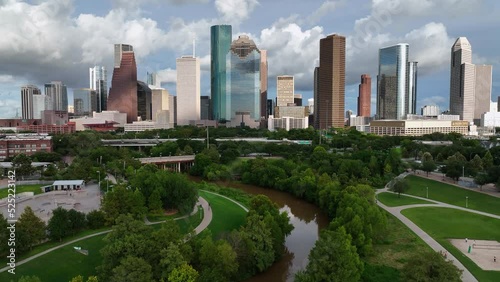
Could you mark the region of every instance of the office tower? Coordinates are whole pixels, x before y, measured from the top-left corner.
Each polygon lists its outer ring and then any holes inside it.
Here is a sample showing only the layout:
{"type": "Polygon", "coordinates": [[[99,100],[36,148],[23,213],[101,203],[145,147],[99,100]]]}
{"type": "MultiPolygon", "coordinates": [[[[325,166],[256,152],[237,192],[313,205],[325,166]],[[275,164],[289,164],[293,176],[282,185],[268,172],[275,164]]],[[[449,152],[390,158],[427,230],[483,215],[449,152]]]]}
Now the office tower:
{"type": "Polygon", "coordinates": [[[440,114],[440,110],[438,106],[432,105],[425,105],[425,106],[421,108],[421,115],[424,116],[437,116],[440,114]]]}
{"type": "Polygon", "coordinates": [[[260,52],[252,39],[245,35],[241,35],[238,39],[232,42],[230,50],[226,57],[227,61],[226,84],[226,88],[228,100],[225,119],[230,120],[236,117],[237,113],[249,113],[250,118],[255,121],[260,120],[260,93],[261,95],[260,86],[261,86],[260,79],[260,52]]]}
{"type": "Polygon", "coordinates": [[[294,94],[294,104],[297,106],[302,106],[303,102],[302,98],[302,94],[294,94]]]}
{"type": "Polygon", "coordinates": [[[277,76],[277,101],[276,106],[280,107],[281,106],[286,106],[290,105],[294,103],[294,78],[293,76],[285,75],[280,75],[282,76],[277,76]]]}
{"type": "Polygon", "coordinates": [[[107,83],[107,72],[105,66],[94,66],[93,68],[89,68],[89,78],[90,84],[89,88],[96,91],[96,104],[97,102],[96,112],[106,111],[107,109],[108,90],[107,83]]]}
{"type": "Polygon", "coordinates": [[[173,119],[174,118],[170,119],[170,112],[173,112],[174,109],[170,110],[170,96],[169,92],[165,89],[161,88],[152,88],[152,121],[162,123],[173,124],[173,119]]]}
{"type": "Polygon", "coordinates": [[[359,85],[359,90],[358,103],[357,114],[358,116],[369,117],[371,116],[371,79],[370,75],[366,74],[362,74],[364,75],[361,75],[361,82],[359,85]]]}
{"type": "Polygon", "coordinates": [[[137,117],[138,120],[146,121],[147,120],[152,120],[152,91],[147,84],[141,81],[137,81],[137,117]]]}
{"type": "Polygon", "coordinates": [[[48,96],[44,95],[33,95],[33,119],[42,119],[42,112],[46,110],[52,110],[53,108],[52,101],[48,96]]]}
{"type": "Polygon", "coordinates": [[[212,120],[211,114],[212,116],[211,101],[210,96],[201,96],[200,103],[200,114],[201,120],[212,120]]]}
{"type": "Polygon", "coordinates": [[[92,89],[88,88],[81,88],[79,89],[74,89],[73,92],[74,104],[73,102],[75,116],[88,116],[92,117],[94,111],[97,111],[97,105],[98,107],[97,98],[98,96],[96,91],[92,89]]]}
{"type": "Polygon", "coordinates": [[[171,102],[170,105],[174,104],[173,105],[173,109],[174,109],[171,114],[171,117],[174,122],[174,125],[177,125],[177,96],[175,96],[171,95],[170,98],[169,102],[171,102]]]}
{"type": "Polygon", "coordinates": [[[213,114],[213,120],[224,120],[228,115],[226,112],[228,106],[226,90],[226,57],[231,47],[232,37],[232,29],[231,25],[215,25],[211,27],[211,95],[213,114]]]}
{"type": "MultiPolygon", "coordinates": [[[[34,104],[34,96],[41,96],[41,92],[39,88],[33,85],[27,85],[21,87],[21,92],[22,114],[22,119],[35,119],[34,104]]],[[[40,113],[37,114],[40,115],[40,113]]]]}
{"type": "Polygon", "coordinates": [[[453,115],[460,115],[460,119],[472,122],[474,118],[474,107],[475,99],[474,95],[475,87],[475,67],[472,63],[472,48],[466,37],[459,37],[451,48],[451,64],[450,87],[450,113],[453,115]]]}
{"type": "MultiPolygon", "coordinates": [[[[319,67],[315,67],[313,81],[313,99],[314,101],[318,101],[319,89],[319,84],[318,86],[319,78],[319,67]]],[[[313,106],[313,114],[314,112],[313,119],[313,124],[314,128],[319,129],[319,119],[318,115],[319,111],[318,106],[319,108],[318,103],[314,103],[313,106]]]]}
{"type": "Polygon", "coordinates": [[[112,80],[108,98],[107,109],[110,111],[117,111],[127,114],[127,124],[137,120],[138,112],[137,89],[137,70],[133,48],[131,45],[121,44],[115,44],[114,49],[114,67],[112,80]]]}
{"type": "Polygon", "coordinates": [[[157,73],[153,72],[147,72],[147,84],[153,86],[157,88],[160,88],[161,86],[160,80],[159,79],[157,73]]]}
{"type": "Polygon", "coordinates": [[[267,102],[268,80],[268,69],[267,54],[267,50],[260,50],[261,54],[261,59],[260,72],[261,76],[260,78],[261,84],[260,88],[261,93],[260,97],[261,109],[260,108],[261,116],[265,119],[267,119],[267,102]]]}
{"type": "Polygon", "coordinates": [[[67,112],[68,110],[68,101],[67,90],[66,85],[65,85],[60,81],[53,81],[50,83],[45,84],[45,95],[47,95],[50,99],[53,104],[52,109],[56,111],[62,111],[67,112]]]}
{"type": "Polygon", "coordinates": [[[417,78],[417,62],[409,62],[409,45],[403,43],[380,49],[379,52],[379,71],[377,79],[377,113],[378,119],[387,119],[402,120],[406,118],[407,114],[416,114],[417,78]]]}
{"type": "Polygon", "coordinates": [[[345,118],[349,118],[353,115],[353,111],[351,110],[347,110],[345,114],[345,118]]]}
{"type": "Polygon", "coordinates": [[[177,103],[179,111],[177,113],[177,125],[189,125],[190,120],[200,120],[200,64],[199,59],[191,56],[184,56],[176,60],[177,78],[176,90],[177,94],[177,103]]]}
{"type": "Polygon", "coordinates": [[[332,127],[344,127],[345,99],[345,48],[346,40],[344,36],[334,34],[320,40],[320,50],[319,67],[317,75],[318,80],[317,99],[315,96],[315,101],[317,108],[318,125],[319,129],[326,129],[332,127]]]}
{"type": "Polygon", "coordinates": [[[307,103],[309,110],[309,114],[312,115],[314,114],[314,98],[309,98],[308,101],[308,105],[307,103]]]}
{"type": "Polygon", "coordinates": [[[275,104],[273,99],[267,99],[266,105],[267,103],[266,111],[267,111],[266,115],[267,119],[270,115],[274,115],[274,110],[275,104]]]}
{"type": "Polygon", "coordinates": [[[485,113],[490,111],[491,98],[492,84],[492,65],[475,65],[475,85],[474,118],[474,124],[480,125],[481,115],[485,113]]]}

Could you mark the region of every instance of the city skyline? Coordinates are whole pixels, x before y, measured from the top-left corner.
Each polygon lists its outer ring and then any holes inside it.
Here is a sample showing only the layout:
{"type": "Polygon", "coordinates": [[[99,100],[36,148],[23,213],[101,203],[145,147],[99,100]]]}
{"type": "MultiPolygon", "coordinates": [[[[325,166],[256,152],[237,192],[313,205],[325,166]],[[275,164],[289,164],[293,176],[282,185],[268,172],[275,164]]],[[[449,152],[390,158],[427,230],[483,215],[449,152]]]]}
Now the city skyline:
{"type": "MultiPolygon", "coordinates": [[[[163,87],[175,95],[175,58],[191,53],[192,42],[195,38],[201,67],[201,95],[210,95],[210,24],[231,24],[233,28],[232,37],[247,33],[260,48],[268,51],[269,77],[268,98],[276,98],[276,75],[285,74],[295,75],[296,89],[306,99],[312,97],[314,69],[318,62],[319,39],[334,33],[346,35],[346,109],[356,110],[359,76],[364,73],[376,76],[378,48],[406,41],[412,46],[413,60],[419,62],[419,97],[417,108],[427,104],[436,104],[444,110],[449,108],[449,48],[456,38],[466,35],[474,46],[474,62],[493,65],[493,101],[500,93],[500,76],[497,72],[500,60],[489,35],[499,21],[495,16],[499,6],[495,1],[461,1],[452,5],[447,2],[432,0],[424,2],[406,1],[404,5],[393,6],[400,1],[373,1],[358,5],[341,1],[318,1],[310,4],[292,0],[289,5],[283,5],[283,1],[266,1],[242,0],[239,7],[234,0],[219,0],[213,1],[193,0],[182,3],[171,1],[160,6],[159,2],[135,1],[128,4],[122,1],[102,1],[90,0],[82,4],[72,1],[51,0],[36,4],[13,1],[2,2],[1,18],[7,21],[0,27],[6,39],[17,38],[13,41],[0,41],[2,51],[0,73],[0,114],[6,117],[15,116],[16,108],[20,110],[20,86],[32,83],[41,88],[43,84],[55,80],[61,80],[71,89],[88,87],[87,69],[95,65],[103,65],[110,71],[113,67],[112,44],[125,43],[133,45],[137,53],[138,79],[146,81],[146,72],[158,72],[163,87]],[[15,18],[23,18],[29,28],[22,31],[9,23],[15,18]],[[41,39],[39,46],[17,47],[31,37],[41,39]],[[54,45],[53,35],[73,38],[54,45]],[[21,17],[26,12],[52,17],[21,17]],[[475,20],[465,22],[461,19],[465,16],[475,20]],[[58,15],[49,12],[58,7],[58,15]],[[50,24],[39,24],[42,19],[50,24]],[[54,32],[48,27],[59,27],[54,32]],[[82,36],[65,36],[76,33],[82,36]]],[[[372,113],[375,99],[372,94],[372,113]]],[[[376,87],[372,81],[372,93],[376,87]]]]}

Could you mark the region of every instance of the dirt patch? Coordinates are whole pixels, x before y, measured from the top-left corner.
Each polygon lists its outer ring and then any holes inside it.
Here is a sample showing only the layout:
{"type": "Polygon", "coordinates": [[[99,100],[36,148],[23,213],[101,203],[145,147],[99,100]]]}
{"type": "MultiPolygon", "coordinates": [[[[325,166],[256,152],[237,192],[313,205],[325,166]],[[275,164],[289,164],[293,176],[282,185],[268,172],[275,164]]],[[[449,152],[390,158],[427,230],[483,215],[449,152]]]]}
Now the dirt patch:
{"type": "Polygon", "coordinates": [[[170,215],[174,215],[178,213],[178,210],[174,209],[168,209],[170,210],[165,210],[164,213],[164,215],[168,216],[170,215]]]}
{"type": "Polygon", "coordinates": [[[489,270],[500,271],[500,242],[488,240],[460,239],[451,239],[450,242],[466,256],[476,263],[481,269],[485,270],[489,270]],[[496,262],[494,261],[494,257],[496,257],[496,262]],[[469,251],[469,246],[470,248],[470,254],[469,251]]]}

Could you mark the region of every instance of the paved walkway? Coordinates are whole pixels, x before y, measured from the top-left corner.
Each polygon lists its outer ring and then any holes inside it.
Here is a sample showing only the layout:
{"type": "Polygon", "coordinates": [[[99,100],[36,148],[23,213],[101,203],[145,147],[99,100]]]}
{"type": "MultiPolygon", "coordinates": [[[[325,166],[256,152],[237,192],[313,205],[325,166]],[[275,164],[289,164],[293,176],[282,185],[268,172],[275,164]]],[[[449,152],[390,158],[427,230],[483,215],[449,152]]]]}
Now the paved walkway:
{"type": "MultiPolygon", "coordinates": [[[[500,219],[500,216],[483,212],[465,208],[452,205],[429,199],[412,195],[404,194],[406,196],[428,201],[435,204],[418,204],[393,207],[389,207],[377,200],[377,204],[400,220],[402,222],[416,234],[434,250],[437,252],[447,250],[440,245],[440,244],[424,231],[401,213],[402,210],[411,208],[424,207],[434,207],[453,208],[494,218],[500,219]]],[[[462,281],[469,282],[474,282],[478,281],[464,265],[449,252],[448,253],[447,258],[453,262],[459,269],[463,270],[462,277],[462,281]]],[[[376,191],[376,194],[387,192],[391,193],[386,186],[386,188],[376,191]]]]}

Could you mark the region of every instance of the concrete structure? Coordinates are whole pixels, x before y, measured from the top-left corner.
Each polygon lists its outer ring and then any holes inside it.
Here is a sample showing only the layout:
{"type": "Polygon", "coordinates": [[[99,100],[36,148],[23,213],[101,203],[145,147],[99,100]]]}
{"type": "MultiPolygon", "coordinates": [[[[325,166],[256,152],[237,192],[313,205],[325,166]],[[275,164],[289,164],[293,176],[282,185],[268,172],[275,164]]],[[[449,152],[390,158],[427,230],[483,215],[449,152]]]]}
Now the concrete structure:
{"type": "Polygon", "coordinates": [[[96,92],[96,110],[94,111],[101,112],[107,110],[108,89],[107,82],[107,71],[105,67],[96,65],[92,68],[89,68],[89,88],[96,92]]]}
{"type": "Polygon", "coordinates": [[[16,131],[16,132],[23,131],[29,131],[41,134],[66,134],[73,133],[76,131],[76,127],[74,122],[68,122],[67,124],[59,125],[46,124],[36,125],[25,125],[17,126],[16,131]]]}
{"type": "Polygon", "coordinates": [[[355,127],[357,131],[362,132],[369,133],[370,127],[370,123],[372,119],[371,117],[357,116],[353,115],[349,117],[348,126],[353,127],[355,127]]]}
{"type": "Polygon", "coordinates": [[[308,117],[299,118],[291,117],[287,117],[289,116],[278,118],[274,118],[273,116],[269,116],[268,121],[268,128],[270,131],[274,131],[278,129],[286,129],[284,130],[288,131],[291,129],[304,129],[308,128],[309,124],[308,123],[308,117]]]}
{"type": "Polygon", "coordinates": [[[487,112],[482,114],[480,125],[482,127],[491,127],[495,128],[496,127],[500,127],[500,112],[487,112]]]}
{"type": "Polygon", "coordinates": [[[124,127],[124,131],[127,132],[140,132],[148,130],[162,129],[166,129],[171,128],[168,123],[162,123],[151,121],[134,121],[136,122],[125,124],[124,127]]]}
{"type": "Polygon", "coordinates": [[[94,111],[98,111],[98,96],[95,90],[88,88],[81,88],[77,89],[74,89],[73,92],[74,104],[73,102],[75,116],[91,116],[94,111]]]}
{"type": "Polygon", "coordinates": [[[152,121],[164,124],[168,124],[170,129],[174,127],[174,121],[171,117],[170,113],[173,112],[172,106],[170,103],[170,96],[171,96],[167,90],[162,88],[152,88],[152,121]]]}
{"type": "Polygon", "coordinates": [[[42,112],[45,110],[51,110],[53,109],[53,105],[52,101],[50,97],[46,95],[35,95],[31,98],[33,98],[33,118],[37,119],[41,119],[42,117],[42,112]]]}
{"type": "Polygon", "coordinates": [[[277,107],[284,106],[290,106],[294,104],[294,78],[293,76],[285,75],[279,75],[281,76],[277,76],[277,96],[276,101],[277,99],[276,105],[277,107]]]}
{"type": "Polygon", "coordinates": [[[379,52],[379,70],[377,80],[377,115],[378,119],[392,119],[401,120],[405,119],[407,114],[416,114],[417,80],[417,62],[409,62],[409,45],[405,43],[401,43],[396,45],[380,49],[379,52]]]}
{"type": "Polygon", "coordinates": [[[352,110],[347,110],[345,114],[345,118],[348,119],[355,114],[354,113],[352,110]]]}
{"type": "Polygon", "coordinates": [[[459,115],[439,114],[435,116],[417,115],[410,114],[408,115],[407,116],[407,120],[441,120],[456,121],[460,120],[460,116],[459,115]]]}
{"type": "Polygon", "coordinates": [[[378,120],[370,122],[370,133],[378,135],[405,136],[420,136],[437,132],[446,134],[454,132],[464,135],[469,135],[469,122],[460,120],[459,121],[443,120],[429,120],[378,120]]]}
{"type": "Polygon", "coordinates": [[[63,125],[68,123],[69,119],[68,112],[66,111],[44,110],[46,111],[42,111],[42,124],[59,125],[63,125]]]}
{"type": "Polygon", "coordinates": [[[153,72],[147,72],[147,83],[150,87],[151,88],[161,88],[161,84],[159,79],[157,73],[153,72]]]}
{"type": "Polygon", "coordinates": [[[361,83],[359,84],[358,105],[357,111],[357,115],[361,117],[370,117],[371,115],[371,79],[370,75],[366,74],[362,74],[364,75],[361,75],[361,83]]]}
{"type": "Polygon", "coordinates": [[[421,108],[421,115],[424,116],[437,116],[440,114],[440,110],[438,106],[434,105],[425,105],[425,106],[421,108]]]}
{"type": "Polygon", "coordinates": [[[474,123],[478,126],[481,122],[481,116],[485,113],[490,111],[491,100],[492,84],[492,65],[475,65],[475,86],[474,93],[475,97],[474,108],[474,123]]]}
{"type": "Polygon", "coordinates": [[[177,125],[188,125],[190,120],[200,120],[200,63],[199,59],[192,56],[184,56],[176,60],[177,76],[176,90],[177,94],[177,103],[179,111],[177,113],[177,125]]]}
{"type": "Polygon", "coordinates": [[[52,190],[58,191],[59,190],[79,190],[85,188],[85,181],[83,180],[56,180],[52,185],[52,190]]]}
{"type": "Polygon", "coordinates": [[[107,103],[107,109],[110,111],[118,111],[127,114],[127,122],[130,123],[137,120],[138,113],[137,106],[138,108],[137,93],[137,70],[133,48],[131,45],[121,44],[115,44],[114,49],[114,67],[112,80],[107,103]]]}
{"type": "Polygon", "coordinates": [[[107,127],[111,126],[113,128],[120,127],[124,127],[127,122],[127,117],[125,113],[121,113],[117,111],[104,111],[100,113],[94,112],[92,118],[88,117],[78,118],[70,120],[75,123],[75,131],[81,131],[89,129],[89,125],[101,125],[107,127]]]}
{"type": "Polygon", "coordinates": [[[308,105],[307,105],[309,109],[309,112],[312,116],[314,113],[314,106],[315,108],[314,98],[309,98],[308,101],[308,105]]]}
{"type": "Polygon", "coordinates": [[[29,156],[37,152],[43,151],[46,152],[52,152],[52,137],[45,134],[18,134],[16,135],[12,135],[0,136],[0,160],[3,160],[7,158],[12,158],[16,155],[21,153],[29,156]]]}
{"type": "MultiPolygon", "coordinates": [[[[45,84],[45,95],[47,95],[52,103],[52,108],[51,106],[50,110],[61,111],[68,111],[68,102],[67,87],[60,81],[53,81],[50,83],[45,84]]],[[[47,108],[44,110],[48,110],[47,108]]]]}
{"type": "Polygon", "coordinates": [[[268,82],[268,69],[267,54],[267,50],[260,50],[261,59],[260,62],[260,90],[261,94],[260,97],[260,101],[261,109],[260,107],[261,118],[263,119],[267,119],[267,112],[268,82]]]}
{"type": "Polygon", "coordinates": [[[243,111],[241,112],[235,112],[235,116],[230,120],[226,123],[226,127],[236,127],[247,126],[251,128],[260,128],[261,122],[260,124],[260,120],[256,120],[251,116],[250,112],[247,112],[243,111]]]}
{"type": "Polygon", "coordinates": [[[297,106],[303,106],[303,101],[302,94],[294,94],[294,104],[297,106]]]}
{"type": "Polygon", "coordinates": [[[298,118],[302,119],[303,118],[308,117],[309,113],[308,111],[308,107],[296,106],[284,106],[280,107],[275,107],[275,118],[290,117],[298,118]]]}
{"type": "Polygon", "coordinates": [[[489,112],[498,112],[498,103],[497,101],[493,101],[491,102],[490,103],[490,108],[489,112]]]}
{"type": "Polygon", "coordinates": [[[28,120],[17,118],[13,118],[15,119],[0,119],[0,128],[14,128],[18,126],[31,125],[37,125],[42,123],[42,120],[40,119],[28,119],[28,120]]]}
{"type": "Polygon", "coordinates": [[[332,127],[344,127],[345,97],[345,73],[346,55],[345,51],[346,41],[346,37],[334,34],[320,40],[320,44],[319,67],[315,73],[316,80],[315,87],[317,87],[315,98],[315,102],[318,106],[315,110],[315,120],[316,128],[321,129],[326,129],[332,127]]]}
{"type": "Polygon", "coordinates": [[[40,113],[39,111],[37,115],[38,108],[35,112],[34,102],[35,96],[42,96],[41,94],[41,90],[37,87],[33,85],[26,85],[21,87],[21,95],[22,115],[22,119],[29,119],[40,118],[40,113]]]}
{"type": "Polygon", "coordinates": [[[143,164],[156,164],[160,169],[169,170],[177,172],[188,171],[194,165],[195,155],[185,155],[183,156],[157,157],[147,158],[139,158],[139,161],[143,164]]]}
{"type": "Polygon", "coordinates": [[[216,120],[226,119],[227,116],[226,109],[228,105],[226,89],[227,82],[226,81],[227,76],[226,69],[226,57],[231,47],[232,37],[232,29],[231,25],[215,25],[211,27],[211,96],[213,113],[212,117],[216,120]]]}

